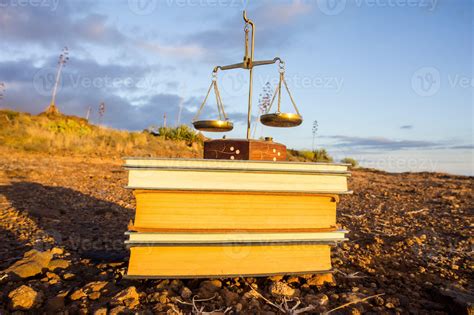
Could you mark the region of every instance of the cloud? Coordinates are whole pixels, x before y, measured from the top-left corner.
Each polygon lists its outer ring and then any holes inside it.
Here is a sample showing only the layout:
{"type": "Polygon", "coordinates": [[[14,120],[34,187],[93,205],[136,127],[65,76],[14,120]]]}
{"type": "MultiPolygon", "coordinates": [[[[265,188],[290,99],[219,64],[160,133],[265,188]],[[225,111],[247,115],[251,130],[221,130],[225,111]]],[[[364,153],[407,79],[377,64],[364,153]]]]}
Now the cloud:
{"type": "Polygon", "coordinates": [[[300,17],[309,13],[314,9],[314,5],[309,4],[308,1],[296,0],[289,3],[274,3],[273,1],[269,4],[261,6],[257,9],[256,16],[260,17],[262,22],[270,24],[279,25],[283,25],[288,24],[294,20],[300,17]]]}
{"type": "Polygon", "coordinates": [[[120,32],[117,28],[109,23],[106,15],[97,14],[89,12],[93,6],[92,2],[84,1],[79,2],[71,1],[59,1],[55,7],[26,5],[24,6],[6,5],[1,7],[0,14],[0,37],[4,40],[8,40],[12,42],[35,44],[48,48],[53,44],[61,47],[66,43],[72,46],[76,44],[81,45],[88,43],[92,43],[100,45],[115,45],[122,42],[125,42],[126,36],[120,32]]]}
{"type": "Polygon", "coordinates": [[[412,125],[404,125],[400,126],[400,129],[413,129],[414,126],[412,125]]]}
{"type": "Polygon", "coordinates": [[[470,150],[474,149],[474,145],[470,144],[466,145],[462,145],[452,146],[448,148],[451,149],[459,149],[463,150],[465,149],[470,150]]]}
{"type": "Polygon", "coordinates": [[[394,150],[412,149],[419,148],[429,149],[430,148],[436,148],[440,146],[440,143],[433,142],[429,141],[415,140],[397,140],[389,139],[382,137],[359,137],[339,135],[332,135],[330,136],[321,136],[324,138],[332,139],[337,142],[332,145],[335,147],[344,148],[367,149],[394,150]]]}
{"type": "Polygon", "coordinates": [[[187,44],[179,45],[162,45],[162,44],[146,42],[142,41],[138,41],[138,45],[151,52],[169,56],[184,58],[199,57],[203,56],[207,50],[195,44],[185,45],[187,44]]]}

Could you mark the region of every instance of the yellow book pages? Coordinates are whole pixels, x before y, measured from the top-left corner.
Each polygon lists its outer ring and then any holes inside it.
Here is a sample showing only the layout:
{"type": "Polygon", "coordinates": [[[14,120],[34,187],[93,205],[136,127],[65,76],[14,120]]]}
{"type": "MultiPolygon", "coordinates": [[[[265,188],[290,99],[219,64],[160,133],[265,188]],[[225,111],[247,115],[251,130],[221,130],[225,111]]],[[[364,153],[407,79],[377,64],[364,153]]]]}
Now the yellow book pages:
{"type": "Polygon", "coordinates": [[[128,271],[128,277],[163,278],[190,278],[214,276],[218,277],[237,276],[259,276],[275,274],[310,273],[331,270],[330,245],[309,244],[275,245],[269,244],[267,245],[241,245],[219,246],[156,246],[130,247],[131,254],[128,271]]]}
{"type": "Polygon", "coordinates": [[[206,192],[192,191],[188,192],[136,190],[135,194],[137,205],[134,227],[145,229],[184,230],[188,229],[195,230],[279,230],[312,229],[336,229],[336,205],[339,198],[335,195],[286,194],[266,193],[206,192]]]}

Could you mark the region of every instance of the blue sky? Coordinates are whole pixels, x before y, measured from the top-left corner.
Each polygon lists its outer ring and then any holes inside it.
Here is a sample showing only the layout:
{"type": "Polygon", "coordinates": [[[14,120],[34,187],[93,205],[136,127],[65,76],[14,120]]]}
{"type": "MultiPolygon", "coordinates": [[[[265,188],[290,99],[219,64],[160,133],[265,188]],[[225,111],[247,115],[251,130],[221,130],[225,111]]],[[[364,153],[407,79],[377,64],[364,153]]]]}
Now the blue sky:
{"type": "MultiPolygon", "coordinates": [[[[180,103],[183,107],[181,122],[189,124],[206,93],[214,66],[241,62],[243,55],[243,8],[257,25],[255,60],[270,59],[279,55],[286,63],[286,78],[295,100],[304,118],[304,123],[298,128],[280,129],[258,126],[254,137],[269,136],[291,148],[312,149],[312,122],[317,119],[319,126],[315,141],[316,147],[325,147],[337,160],[346,156],[355,157],[365,166],[395,171],[437,171],[474,175],[473,146],[473,0],[330,0],[308,1],[180,0],[81,1],[42,0],[0,0],[0,81],[5,83],[4,99],[0,101],[0,106],[39,114],[48,104],[58,56],[63,46],[69,46],[70,60],[64,70],[56,105],[65,113],[83,116],[92,107],[91,121],[97,122],[99,102],[106,102],[105,124],[115,128],[137,130],[161,123],[166,112],[169,124],[176,124],[180,103]]],[[[218,80],[224,105],[236,128],[226,137],[245,137],[248,82],[248,72],[243,70],[219,72],[218,80]]],[[[267,80],[274,85],[278,77],[278,66],[254,68],[254,106],[258,103],[260,93],[267,80]]],[[[215,102],[208,102],[203,117],[212,117],[215,113],[215,102]]],[[[288,111],[293,110],[286,95],[281,106],[288,111]]],[[[205,134],[217,138],[224,134],[205,134]]]]}

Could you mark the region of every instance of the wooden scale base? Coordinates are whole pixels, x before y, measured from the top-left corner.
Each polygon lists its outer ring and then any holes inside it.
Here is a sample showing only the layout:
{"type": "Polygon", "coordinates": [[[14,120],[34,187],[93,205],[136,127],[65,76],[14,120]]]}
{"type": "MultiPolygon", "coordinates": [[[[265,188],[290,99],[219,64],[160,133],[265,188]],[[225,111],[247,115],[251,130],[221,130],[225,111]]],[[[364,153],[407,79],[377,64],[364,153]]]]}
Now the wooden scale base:
{"type": "Polygon", "coordinates": [[[204,159],[218,159],[241,160],[279,161],[286,161],[287,150],[285,145],[279,143],[273,142],[272,138],[267,137],[265,140],[241,139],[225,139],[209,140],[204,142],[204,159]]]}

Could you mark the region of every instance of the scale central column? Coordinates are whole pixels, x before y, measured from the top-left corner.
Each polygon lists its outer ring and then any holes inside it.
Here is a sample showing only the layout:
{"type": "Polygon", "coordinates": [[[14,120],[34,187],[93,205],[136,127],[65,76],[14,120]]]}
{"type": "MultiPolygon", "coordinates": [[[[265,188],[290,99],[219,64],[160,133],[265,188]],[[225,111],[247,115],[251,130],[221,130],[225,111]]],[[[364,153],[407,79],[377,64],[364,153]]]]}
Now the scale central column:
{"type": "Polygon", "coordinates": [[[251,67],[249,71],[249,86],[248,105],[248,115],[247,120],[248,118],[247,125],[247,140],[250,140],[251,126],[251,121],[252,101],[252,87],[253,81],[252,83],[253,77],[253,67],[251,67]]]}

